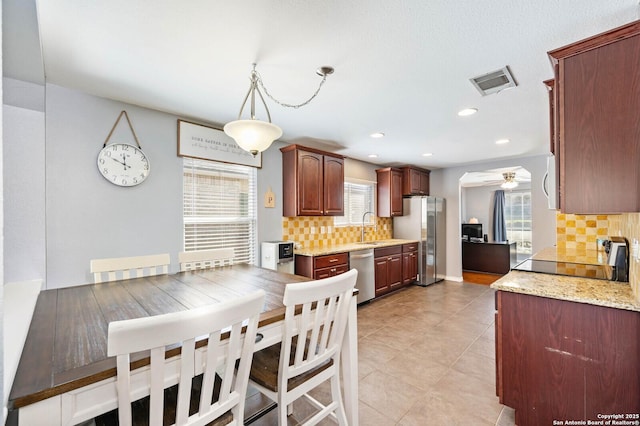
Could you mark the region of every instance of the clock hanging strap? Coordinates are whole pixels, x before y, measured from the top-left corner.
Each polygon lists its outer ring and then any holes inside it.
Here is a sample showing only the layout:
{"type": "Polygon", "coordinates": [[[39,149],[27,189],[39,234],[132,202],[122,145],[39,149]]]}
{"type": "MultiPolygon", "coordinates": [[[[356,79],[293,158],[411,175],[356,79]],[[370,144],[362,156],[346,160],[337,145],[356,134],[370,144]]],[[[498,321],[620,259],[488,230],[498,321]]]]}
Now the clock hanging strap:
{"type": "Polygon", "coordinates": [[[141,146],[139,142],[136,134],[133,128],[130,120],[126,111],[124,110],[123,109],[114,124],[105,141],[103,145],[103,149],[107,144],[115,129],[123,115],[124,115],[127,121],[134,138],[139,149],[141,149],[141,146]]]}

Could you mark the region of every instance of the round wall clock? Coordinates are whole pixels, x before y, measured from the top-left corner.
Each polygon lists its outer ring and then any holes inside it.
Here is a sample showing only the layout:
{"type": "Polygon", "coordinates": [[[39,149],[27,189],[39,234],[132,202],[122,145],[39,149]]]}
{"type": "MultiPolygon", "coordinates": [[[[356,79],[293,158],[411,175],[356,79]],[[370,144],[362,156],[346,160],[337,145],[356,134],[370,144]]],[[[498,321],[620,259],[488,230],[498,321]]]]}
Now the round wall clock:
{"type": "Polygon", "coordinates": [[[100,172],[104,178],[115,185],[128,187],[137,185],[141,183],[148,177],[150,170],[150,166],[149,161],[141,149],[132,145],[121,143],[115,143],[103,147],[98,156],[97,164],[100,172]]]}
{"type": "Polygon", "coordinates": [[[143,152],[130,120],[127,113],[123,110],[118,117],[104,143],[97,160],[98,169],[104,178],[115,185],[128,187],[138,185],[146,179],[150,171],[150,166],[149,161],[143,152]],[[137,146],[123,143],[115,143],[107,145],[116,127],[124,114],[137,146]]]}

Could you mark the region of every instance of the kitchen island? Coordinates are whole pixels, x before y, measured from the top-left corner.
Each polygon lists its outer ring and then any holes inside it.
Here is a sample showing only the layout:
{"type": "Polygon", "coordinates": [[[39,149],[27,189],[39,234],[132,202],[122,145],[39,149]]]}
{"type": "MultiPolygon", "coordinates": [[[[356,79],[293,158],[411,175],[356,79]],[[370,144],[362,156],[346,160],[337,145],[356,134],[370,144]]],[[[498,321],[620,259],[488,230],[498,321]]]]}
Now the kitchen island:
{"type": "MultiPolygon", "coordinates": [[[[629,284],[597,279],[572,277],[531,272],[512,271],[491,285],[496,291],[496,390],[501,403],[515,409],[516,423],[520,426],[551,424],[555,421],[585,421],[600,421],[603,414],[618,414],[631,421],[639,421],[640,401],[640,306],[629,284]]],[[[567,254],[546,250],[532,257],[538,260],[568,261],[567,254]]]]}

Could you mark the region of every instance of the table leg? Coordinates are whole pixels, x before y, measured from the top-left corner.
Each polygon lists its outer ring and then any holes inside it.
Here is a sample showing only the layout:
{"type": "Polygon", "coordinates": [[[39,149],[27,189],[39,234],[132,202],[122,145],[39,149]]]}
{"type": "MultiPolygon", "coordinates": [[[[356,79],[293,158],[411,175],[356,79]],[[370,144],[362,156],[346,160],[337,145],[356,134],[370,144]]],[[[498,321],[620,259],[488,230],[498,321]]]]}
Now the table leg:
{"type": "Polygon", "coordinates": [[[358,362],[357,339],[357,301],[356,296],[352,297],[347,328],[344,337],[342,352],[342,370],[345,406],[348,424],[356,426],[359,424],[358,411],[358,362]]]}

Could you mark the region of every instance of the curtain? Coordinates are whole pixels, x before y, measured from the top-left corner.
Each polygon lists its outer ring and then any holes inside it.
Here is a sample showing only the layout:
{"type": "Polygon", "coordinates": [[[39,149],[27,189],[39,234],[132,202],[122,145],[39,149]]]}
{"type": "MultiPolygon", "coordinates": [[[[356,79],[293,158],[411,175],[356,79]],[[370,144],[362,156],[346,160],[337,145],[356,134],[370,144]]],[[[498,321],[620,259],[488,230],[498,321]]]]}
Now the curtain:
{"type": "Polygon", "coordinates": [[[493,221],[494,241],[506,241],[507,237],[505,217],[505,194],[503,190],[496,190],[494,200],[493,221]]]}

